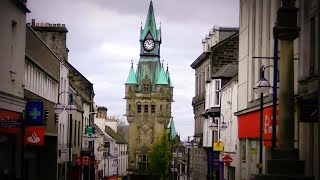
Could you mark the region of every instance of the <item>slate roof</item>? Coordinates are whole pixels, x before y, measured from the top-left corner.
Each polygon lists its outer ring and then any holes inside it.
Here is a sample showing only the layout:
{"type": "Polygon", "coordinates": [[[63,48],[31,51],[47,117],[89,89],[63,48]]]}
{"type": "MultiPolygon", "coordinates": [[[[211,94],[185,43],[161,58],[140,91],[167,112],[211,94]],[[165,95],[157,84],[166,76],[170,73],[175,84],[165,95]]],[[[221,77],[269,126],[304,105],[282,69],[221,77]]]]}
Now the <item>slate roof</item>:
{"type": "Polygon", "coordinates": [[[168,66],[166,72],[167,80],[168,82],[170,87],[173,87],[172,81],[171,80],[169,71],[168,66]]]}
{"type": "Polygon", "coordinates": [[[109,135],[115,140],[117,144],[128,144],[126,140],[120,135],[111,128],[109,126],[105,126],[105,132],[109,135]]]}
{"type": "Polygon", "coordinates": [[[153,4],[151,0],[150,3],[146,20],[145,24],[144,29],[141,29],[140,40],[143,40],[149,32],[150,32],[154,39],[158,41],[162,40],[161,39],[161,33],[160,28],[158,31],[156,27],[155,16],[153,6],[153,4]]]}
{"type": "Polygon", "coordinates": [[[157,82],[156,80],[156,85],[169,85],[168,81],[167,76],[163,68],[164,67],[160,67],[160,71],[158,75],[157,82]]]}
{"type": "Polygon", "coordinates": [[[136,75],[134,71],[133,65],[132,65],[130,70],[129,73],[126,83],[124,84],[129,85],[131,84],[132,85],[138,84],[136,75]]]}
{"type": "Polygon", "coordinates": [[[214,74],[213,74],[212,78],[232,78],[238,74],[238,65],[236,64],[228,64],[226,65],[221,68],[214,74]]]}

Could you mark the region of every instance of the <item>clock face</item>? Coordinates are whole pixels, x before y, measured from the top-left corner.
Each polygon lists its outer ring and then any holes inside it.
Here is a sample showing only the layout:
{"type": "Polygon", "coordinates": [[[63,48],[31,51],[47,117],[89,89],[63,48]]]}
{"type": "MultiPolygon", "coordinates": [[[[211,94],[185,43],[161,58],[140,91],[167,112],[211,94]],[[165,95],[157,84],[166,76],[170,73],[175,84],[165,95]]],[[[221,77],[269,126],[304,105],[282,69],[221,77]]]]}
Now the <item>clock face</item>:
{"type": "Polygon", "coordinates": [[[143,44],[145,50],[152,51],[150,50],[154,49],[155,45],[154,41],[151,39],[146,39],[143,44]]]}

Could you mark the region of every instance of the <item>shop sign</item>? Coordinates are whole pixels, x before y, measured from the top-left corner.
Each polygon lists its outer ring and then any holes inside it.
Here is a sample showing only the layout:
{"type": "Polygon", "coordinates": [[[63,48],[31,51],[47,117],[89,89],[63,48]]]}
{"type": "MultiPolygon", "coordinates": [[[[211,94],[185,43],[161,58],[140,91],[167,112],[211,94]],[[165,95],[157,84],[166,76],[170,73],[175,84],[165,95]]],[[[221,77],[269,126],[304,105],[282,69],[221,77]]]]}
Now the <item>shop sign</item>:
{"type": "Polygon", "coordinates": [[[83,156],[82,159],[82,165],[85,166],[89,166],[90,162],[90,158],[87,156],[83,156]]]}
{"type": "Polygon", "coordinates": [[[43,102],[28,102],[26,106],[26,123],[29,125],[42,125],[44,124],[43,115],[43,102]]]}
{"type": "Polygon", "coordinates": [[[219,152],[223,151],[224,147],[223,142],[214,142],[213,145],[213,151],[221,151],[219,152]]]}
{"type": "Polygon", "coordinates": [[[30,126],[31,127],[26,127],[25,130],[24,140],[25,144],[33,145],[37,146],[41,146],[44,145],[44,139],[45,129],[44,127],[40,127],[30,126]]]}
{"type": "Polygon", "coordinates": [[[0,109],[0,132],[3,133],[15,134],[19,132],[20,127],[22,120],[22,113],[14,112],[15,111],[10,111],[2,109],[0,109]]]}
{"type": "Polygon", "coordinates": [[[214,169],[219,169],[220,167],[220,160],[219,162],[220,153],[218,152],[214,152],[213,155],[213,165],[214,169]]]}
{"type": "MultiPolygon", "coordinates": [[[[263,141],[264,146],[268,147],[272,147],[272,130],[273,120],[272,116],[273,112],[272,106],[264,109],[263,114],[264,119],[263,120],[263,141]]],[[[279,116],[279,106],[277,106],[276,113],[276,130],[278,130],[279,116]]],[[[276,135],[278,135],[278,131],[276,131],[276,135]]]]}
{"type": "Polygon", "coordinates": [[[230,165],[231,162],[233,162],[233,158],[228,154],[224,155],[222,158],[222,162],[226,164],[226,165],[230,165]]]}
{"type": "Polygon", "coordinates": [[[76,165],[81,166],[82,165],[82,161],[81,157],[77,157],[76,160],[76,165]]]}
{"type": "MultiPolygon", "coordinates": [[[[238,116],[238,137],[241,139],[249,139],[247,138],[254,139],[258,139],[260,135],[260,111],[258,110],[256,111],[251,112],[238,116]]],[[[262,128],[263,134],[263,141],[264,146],[269,147],[273,146],[272,145],[272,123],[273,125],[272,115],[273,109],[272,111],[272,106],[264,108],[263,113],[263,124],[262,128]]],[[[276,123],[276,127],[278,127],[279,122],[278,117],[279,110],[279,106],[277,106],[277,110],[276,115],[277,119],[276,123]]]]}
{"type": "MultiPolygon", "coordinates": [[[[69,148],[67,147],[63,147],[60,149],[61,157],[61,161],[67,162],[68,160],[69,162],[69,148]]],[[[71,151],[72,153],[72,149],[71,147],[71,151]]]]}

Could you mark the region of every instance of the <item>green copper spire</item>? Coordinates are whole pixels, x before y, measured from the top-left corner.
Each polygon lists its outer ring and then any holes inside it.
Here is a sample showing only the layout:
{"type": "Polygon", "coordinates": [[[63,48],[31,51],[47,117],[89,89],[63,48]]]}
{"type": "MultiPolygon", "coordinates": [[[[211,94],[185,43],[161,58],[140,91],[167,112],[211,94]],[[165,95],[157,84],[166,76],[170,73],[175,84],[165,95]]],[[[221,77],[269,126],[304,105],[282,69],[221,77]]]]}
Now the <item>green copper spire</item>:
{"type": "Polygon", "coordinates": [[[170,140],[174,140],[176,138],[177,134],[174,123],[173,118],[172,118],[169,125],[170,133],[169,132],[170,137],[169,135],[170,140]]]}
{"type": "Polygon", "coordinates": [[[169,85],[168,81],[167,76],[163,68],[163,65],[162,67],[161,65],[160,70],[158,74],[156,85],[169,85]]]}
{"type": "Polygon", "coordinates": [[[154,39],[154,40],[159,41],[160,41],[160,30],[157,30],[156,24],[154,11],[153,7],[153,3],[151,0],[150,3],[149,8],[145,24],[144,29],[141,29],[140,40],[142,40],[147,36],[148,32],[150,32],[154,39]]]}
{"type": "Polygon", "coordinates": [[[131,68],[126,82],[126,85],[137,85],[138,84],[136,75],[134,71],[133,65],[133,61],[131,64],[131,68]]]}
{"type": "Polygon", "coordinates": [[[167,65],[166,74],[168,82],[170,87],[173,87],[172,83],[169,72],[168,63],[167,65]]]}

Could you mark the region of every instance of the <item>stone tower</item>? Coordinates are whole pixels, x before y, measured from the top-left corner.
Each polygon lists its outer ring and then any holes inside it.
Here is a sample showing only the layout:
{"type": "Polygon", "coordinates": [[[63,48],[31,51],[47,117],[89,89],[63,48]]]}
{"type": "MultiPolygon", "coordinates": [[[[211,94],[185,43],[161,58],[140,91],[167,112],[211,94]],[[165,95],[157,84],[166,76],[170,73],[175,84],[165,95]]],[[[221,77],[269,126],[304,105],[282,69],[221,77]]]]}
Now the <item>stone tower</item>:
{"type": "Polygon", "coordinates": [[[139,174],[148,170],[148,155],[154,140],[164,132],[171,117],[171,104],[173,101],[173,88],[168,68],[165,70],[160,61],[161,29],[157,29],[155,19],[152,0],[149,6],[149,9],[144,28],[141,27],[139,40],[140,42],[140,57],[136,72],[134,70],[133,63],[132,63],[125,87],[126,110],[126,114],[129,125],[129,160],[128,162],[130,170],[139,174]]]}
{"type": "Polygon", "coordinates": [[[67,29],[64,24],[38,23],[37,24],[33,18],[31,24],[29,24],[32,28],[37,34],[46,44],[58,57],[60,60],[64,62],[68,60],[68,53],[69,51],[66,45],[66,39],[68,30],[67,29]]]}

